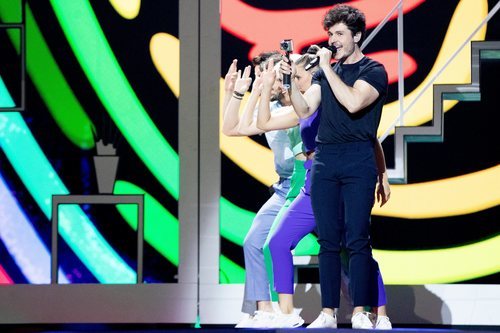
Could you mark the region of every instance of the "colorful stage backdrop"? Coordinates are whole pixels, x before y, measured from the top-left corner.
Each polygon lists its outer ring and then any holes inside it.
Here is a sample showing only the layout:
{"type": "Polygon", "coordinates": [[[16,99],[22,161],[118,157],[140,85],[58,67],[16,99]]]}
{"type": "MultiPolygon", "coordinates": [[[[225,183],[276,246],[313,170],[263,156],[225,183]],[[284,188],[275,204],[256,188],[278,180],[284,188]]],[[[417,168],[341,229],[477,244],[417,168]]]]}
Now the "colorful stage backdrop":
{"type": "MultiPolygon", "coordinates": [[[[0,284],[47,284],[50,280],[51,197],[55,194],[98,194],[93,158],[96,154],[96,141],[112,144],[120,160],[113,194],[145,194],[145,232],[144,281],[148,283],[176,283],[179,258],[179,222],[177,217],[179,193],[178,117],[179,76],[178,1],[27,0],[23,15],[20,1],[0,0],[0,168],[0,284]],[[26,61],[26,76],[22,82],[23,53],[26,61]],[[20,27],[24,15],[26,41],[20,27]]],[[[411,143],[407,152],[408,184],[393,184],[391,201],[383,208],[375,208],[372,220],[374,251],[387,284],[473,283],[478,284],[500,284],[500,190],[497,83],[500,72],[498,60],[486,59],[481,62],[481,100],[445,103],[444,141],[411,143]]],[[[137,210],[134,206],[68,205],[60,208],[59,283],[134,283],[136,278],[136,247],[137,210]]],[[[241,0],[221,0],[222,67],[220,76],[222,97],[223,77],[232,59],[237,58],[242,68],[259,52],[277,49],[280,39],[293,38],[297,53],[304,52],[311,43],[326,45],[326,36],[321,26],[322,15],[335,1],[281,0],[277,1],[241,0]]],[[[242,242],[255,213],[268,197],[268,187],[275,179],[271,155],[263,137],[231,138],[219,135],[222,158],[220,283],[242,283],[244,278],[242,242]]],[[[405,105],[409,104],[486,16],[496,0],[406,0],[404,8],[404,51],[405,105]]],[[[399,114],[397,95],[397,57],[396,20],[394,15],[364,51],[367,55],[382,62],[387,68],[391,84],[379,131],[382,136],[399,114]]],[[[469,43],[434,83],[470,83],[471,64],[469,43]]],[[[396,1],[358,0],[349,2],[366,11],[369,34],[395,5],[396,1]]],[[[432,89],[428,89],[407,114],[403,124],[410,126],[429,125],[432,113],[432,89]]],[[[473,40],[500,40],[500,19],[497,15],[475,34],[473,40]]],[[[299,245],[298,253],[314,254],[317,249],[314,234],[299,245]]],[[[394,165],[394,146],[392,134],[383,143],[389,168],[394,165]]],[[[316,275],[304,277],[315,283],[316,275]]]]}

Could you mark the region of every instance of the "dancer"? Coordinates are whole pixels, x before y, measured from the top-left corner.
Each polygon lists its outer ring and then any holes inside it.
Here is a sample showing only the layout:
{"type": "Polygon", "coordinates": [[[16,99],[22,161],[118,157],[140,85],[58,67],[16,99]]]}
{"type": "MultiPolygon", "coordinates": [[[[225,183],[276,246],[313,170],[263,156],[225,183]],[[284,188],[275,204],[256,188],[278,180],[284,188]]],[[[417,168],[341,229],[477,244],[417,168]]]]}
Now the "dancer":
{"type": "MultiPolygon", "coordinates": [[[[359,47],[364,37],[366,26],[364,14],[357,9],[346,5],[336,5],[324,16],[323,25],[328,34],[328,43],[336,48],[335,59],[339,60],[334,66],[330,65],[332,52],[324,47],[318,52],[320,69],[314,76],[312,85],[303,96],[297,88],[292,86],[291,99],[296,112],[303,118],[309,117],[321,104],[322,112],[318,132],[316,154],[313,162],[311,191],[312,205],[316,220],[320,247],[319,257],[320,277],[323,310],[311,327],[328,327],[337,322],[335,314],[340,302],[340,250],[343,237],[349,253],[350,280],[354,309],[351,321],[353,328],[373,328],[370,314],[363,308],[376,306],[378,301],[376,277],[378,269],[372,259],[369,229],[371,209],[374,201],[373,195],[378,177],[385,177],[378,174],[374,154],[374,145],[382,108],[387,94],[388,81],[386,71],[382,65],[364,56],[359,47]],[[339,224],[340,205],[343,201],[346,225],[339,224]]],[[[282,72],[294,75],[294,68],[282,61],[282,72]]]]}
{"type": "MultiPolygon", "coordinates": [[[[248,327],[271,327],[275,315],[270,296],[269,281],[264,258],[263,247],[272,225],[283,206],[297,195],[301,186],[293,186],[295,182],[292,174],[295,165],[297,179],[304,179],[303,162],[306,156],[302,156],[302,161],[295,159],[293,149],[300,141],[300,136],[297,131],[289,131],[281,130],[265,132],[266,139],[274,155],[275,168],[280,180],[273,185],[274,194],[270,198],[257,213],[249,231],[245,238],[243,247],[245,260],[245,291],[242,312],[249,315],[235,326],[239,328],[248,327]]],[[[259,55],[254,60],[256,78],[251,93],[245,106],[243,114],[240,119],[239,110],[244,94],[250,87],[251,82],[249,65],[242,72],[237,70],[237,60],[233,61],[226,75],[225,87],[223,133],[229,136],[248,136],[265,133],[257,127],[254,112],[260,93],[260,65],[264,65],[270,59],[281,60],[281,55],[277,52],[267,52],[259,55]]],[[[281,89],[281,84],[278,79],[272,89],[270,107],[274,111],[290,104],[289,96],[281,89]]]]}

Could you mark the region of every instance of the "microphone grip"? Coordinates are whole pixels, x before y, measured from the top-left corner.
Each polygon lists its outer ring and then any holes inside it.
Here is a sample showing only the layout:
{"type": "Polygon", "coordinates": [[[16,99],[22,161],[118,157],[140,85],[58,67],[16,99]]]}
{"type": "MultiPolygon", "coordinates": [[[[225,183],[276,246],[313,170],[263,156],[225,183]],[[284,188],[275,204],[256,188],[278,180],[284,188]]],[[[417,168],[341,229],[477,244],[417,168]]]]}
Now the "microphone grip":
{"type": "Polygon", "coordinates": [[[319,60],[319,57],[314,58],[309,64],[308,64],[303,68],[307,71],[314,67],[318,64],[319,60]]]}
{"type": "MultiPolygon", "coordinates": [[[[283,74],[283,87],[289,90],[291,86],[291,74],[283,74]]],[[[287,57],[288,60],[290,55],[288,51],[286,55],[287,57]]],[[[288,62],[289,64],[289,61],[288,62]]]]}
{"type": "MultiPolygon", "coordinates": [[[[307,71],[316,66],[319,62],[320,58],[318,57],[314,58],[309,64],[304,67],[305,70],[307,71]]],[[[330,45],[325,48],[329,49],[332,53],[332,57],[333,56],[335,55],[337,50],[335,46],[331,45],[330,45]]]]}
{"type": "Polygon", "coordinates": [[[287,89],[290,89],[291,85],[291,75],[289,74],[284,74],[283,77],[283,87],[287,89]]]}

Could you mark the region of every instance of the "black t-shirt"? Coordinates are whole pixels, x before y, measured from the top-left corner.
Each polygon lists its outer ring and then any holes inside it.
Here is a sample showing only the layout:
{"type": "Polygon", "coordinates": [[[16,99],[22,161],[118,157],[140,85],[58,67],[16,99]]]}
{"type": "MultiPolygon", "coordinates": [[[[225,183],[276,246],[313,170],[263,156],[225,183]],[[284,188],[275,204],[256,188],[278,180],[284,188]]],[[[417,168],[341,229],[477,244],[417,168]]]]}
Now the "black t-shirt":
{"type": "Polygon", "coordinates": [[[376,139],[377,129],[380,121],[381,113],[387,94],[388,82],[387,74],[383,65],[367,57],[365,57],[353,64],[336,64],[332,65],[334,70],[339,76],[345,84],[352,87],[357,80],[363,80],[375,88],[379,93],[379,97],[370,105],[364,109],[352,114],[336,99],[324,74],[323,70],[319,70],[314,74],[312,83],[321,85],[321,101],[322,113],[317,137],[316,141],[320,143],[341,143],[363,141],[373,141],[376,139]]]}

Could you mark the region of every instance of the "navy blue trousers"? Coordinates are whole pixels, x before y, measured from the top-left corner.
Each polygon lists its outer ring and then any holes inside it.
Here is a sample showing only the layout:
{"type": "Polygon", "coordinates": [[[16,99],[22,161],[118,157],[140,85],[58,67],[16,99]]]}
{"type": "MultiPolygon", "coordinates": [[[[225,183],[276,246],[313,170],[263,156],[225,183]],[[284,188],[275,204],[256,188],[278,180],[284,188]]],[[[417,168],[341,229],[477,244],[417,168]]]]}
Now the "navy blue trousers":
{"type": "Polygon", "coordinates": [[[338,308],[340,301],[341,264],[340,257],[341,243],[344,238],[349,255],[349,272],[351,295],[354,306],[377,306],[378,296],[377,275],[378,267],[372,259],[371,241],[369,232],[371,210],[374,202],[377,177],[377,171],[372,142],[354,142],[339,144],[318,144],[312,168],[312,178],[311,193],[312,205],[317,225],[318,241],[320,245],[319,262],[320,281],[322,298],[322,308],[338,308]],[[341,213],[342,201],[344,205],[344,220],[338,218],[341,213]]]}

